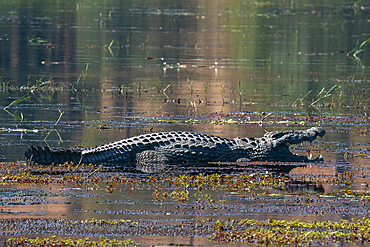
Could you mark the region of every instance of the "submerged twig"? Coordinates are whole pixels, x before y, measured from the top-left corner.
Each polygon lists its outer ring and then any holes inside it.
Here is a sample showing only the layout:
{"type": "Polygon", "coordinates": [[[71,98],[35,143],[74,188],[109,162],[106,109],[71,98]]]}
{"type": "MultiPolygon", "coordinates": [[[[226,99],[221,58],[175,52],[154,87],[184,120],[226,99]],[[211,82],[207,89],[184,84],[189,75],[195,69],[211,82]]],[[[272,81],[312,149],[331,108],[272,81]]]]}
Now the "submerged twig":
{"type": "MultiPolygon", "coordinates": [[[[64,110],[63,112],[59,109],[57,110],[61,113],[60,114],[58,118],[53,127],[53,128],[56,132],[59,138],[60,142],[64,142],[63,141],[59,133],[56,128],[56,126],[59,122],[61,118],[64,113],[64,110]]],[[[52,131],[53,130],[50,130],[45,137],[44,140],[45,141],[52,131]]]]}
{"type": "Polygon", "coordinates": [[[20,116],[21,114],[21,120],[16,126],[16,127],[18,130],[18,126],[23,122],[23,114],[21,111],[20,116]]]}
{"type": "Polygon", "coordinates": [[[268,117],[272,115],[272,113],[270,113],[266,115],[257,123],[261,126],[263,125],[263,121],[268,118],[268,117]]]}
{"type": "Polygon", "coordinates": [[[168,95],[167,96],[166,91],[171,85],[172,84],[168,84],[166,87],[166,88],[163,89],[162,92],[167,98],[168,101],[170,99],[168,95]]]}
{"type": "Polygon", "coordinates": [[[56,126],[59,122],[61,118],[64,113],[64,111],[62,112],[59,108],[58,110],[60,113],[59,117],[55,123],[53,127],[55,129],[56,126]]]}

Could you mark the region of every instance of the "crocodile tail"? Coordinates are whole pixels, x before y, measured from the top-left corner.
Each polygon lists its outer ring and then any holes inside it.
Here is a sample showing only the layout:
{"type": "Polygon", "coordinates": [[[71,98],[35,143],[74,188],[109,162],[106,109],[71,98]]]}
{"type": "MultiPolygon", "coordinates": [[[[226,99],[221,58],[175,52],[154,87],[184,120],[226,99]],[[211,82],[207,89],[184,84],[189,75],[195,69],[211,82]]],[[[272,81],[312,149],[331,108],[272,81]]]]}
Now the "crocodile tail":
{"type": "Polygon", "coordinates": [[[53,148],[37,146],[37,147],[32,146],[30,149],[25,152],[25,158],[27,163],[30,164],[51,165],[52,164],[62,164],[68,162],[78,163],[82,160],[82,155],[81,150],[77,149],[71,149],[53,148]]]}

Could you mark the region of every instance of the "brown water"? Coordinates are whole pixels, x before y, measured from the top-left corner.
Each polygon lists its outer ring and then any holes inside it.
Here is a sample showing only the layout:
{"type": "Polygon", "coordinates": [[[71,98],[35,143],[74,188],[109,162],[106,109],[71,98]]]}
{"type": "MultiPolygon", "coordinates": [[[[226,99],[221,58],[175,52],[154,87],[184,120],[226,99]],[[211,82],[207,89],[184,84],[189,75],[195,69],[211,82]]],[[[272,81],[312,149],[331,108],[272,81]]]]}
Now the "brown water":
{"type": "MultiPolygon", "coordinates": [[[[353,171],[367,174],[369,146],[369,47],[365,45],[356,58],[347,53],[369,37],[369,6],[343,1],[314,2],[310,1],[247,2],[243,1],[87,1],[34,1],[25,3],[5,0],[0,3],[0,61],[1,75],[0,101],[3,108],[23,96],[29,98],[0,111],[0,162],[10,162],[23,159],[23,154],[29,145],[48,145],[57,147],[92,146],[151,131],[186,130],[212,134],[228,138],[263,135],[265,131],[305,128],[316,125],[323,126],[327,131],[327,135],[313,144],[294,147],[295,151],[303,153],[308,149],[322,149],[326,163],[292,170],[290,176],[301,181],[319,176],[331,176],[335,173],[353,171]],[[263,127],[257,124],[263,118],[263,127]]],[[[176,211],[174,202],[164,205],[156,203],[152,196],[153,190],[128,193],[124,186],[112,194],[101,192],[84,192],[52,186],[20,187],[10,185],[2,188],[3,210],[18,211],[10,217],[81,219],[99,218],[114,219],[158,219],[162,212],[176,211]],[[32,196],[42,198],[41,202],[12,205],[7,201],[29,191],[32,196]]],[[[349,205],[359,210],[345,212],[346,202],[338,201],[338,211],[319,216],[306,208],[279,213],[287,198],[262,199],[258,201],[233,198],[232,194],[226,194],[227,204],[235,205],[226,217],[263,219],[272,218],[299,218],[303,220],[324,220],[367,216],[355,202],[349,205]],[[258,206],[260,210],[251,210],[258,206]]],[[[145,245],[177,243],[210,244],[201,234],[192,238],[172,237],[156,234],[142,240],[145,245]]],[[[175,218],[170,214],[163,218],[171,220],[196,217],[188,207],[182,207],[175,218]]],[[[367,176],[353,180],[353,189],[363,190],[367,176]]],[[[337,187],[331,183],[323,183],[323,194],[335,191],[337,187]]],[[[198,212],[205,217],[216,217],[213,209],[198,212]]],[[[333,201],[324,201],[322,207],[328,207],[333,201]]]]}

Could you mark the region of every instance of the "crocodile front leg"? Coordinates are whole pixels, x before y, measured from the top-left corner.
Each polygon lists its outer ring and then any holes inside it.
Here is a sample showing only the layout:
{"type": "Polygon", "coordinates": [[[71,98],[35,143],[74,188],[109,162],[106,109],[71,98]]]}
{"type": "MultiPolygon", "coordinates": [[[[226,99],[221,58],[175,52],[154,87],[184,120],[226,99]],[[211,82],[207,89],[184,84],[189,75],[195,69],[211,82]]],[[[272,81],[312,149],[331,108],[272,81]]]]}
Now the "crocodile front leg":
{"type": "Polygon", "coordinates": [[[169,162],[169,159],[163,154],[159,152],[152,150],[146,150],[136,154],[136,169],[142,172],[147,173],[155,173],[164,172],[164,171],[167,166],[169,162]]]}

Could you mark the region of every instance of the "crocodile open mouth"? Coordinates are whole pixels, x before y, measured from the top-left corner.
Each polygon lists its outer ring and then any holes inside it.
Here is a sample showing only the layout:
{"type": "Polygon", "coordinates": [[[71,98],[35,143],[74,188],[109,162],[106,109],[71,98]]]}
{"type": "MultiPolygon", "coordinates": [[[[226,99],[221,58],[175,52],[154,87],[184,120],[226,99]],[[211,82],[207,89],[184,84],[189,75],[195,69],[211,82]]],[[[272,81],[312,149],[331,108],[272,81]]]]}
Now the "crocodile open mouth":
{"type": "Polygon", "coordinates": [[[285,141],[284,146],[286,146],[288,152],[287,152],[288,160],[300,162],[316,162],[323,161],[323,159],[322,154],[318,153],[316,157],[314,157],[313,153],[310,148],[307,148],[306,153],[306,155],[304,155],[302,151],[298,153],[294,152],[295,150],[292,151],[291,148],[293,145],[303,145],[307,143],[313,143],[310,141],[303,141],[297,144],[292,144],[288,142],[286,142],[285,141]],[[291,157],[289,160],[289,156],[291,157]]]}
{"type": "MultiPolygon", "coordinates": [[[[305,154],[297,149],[291,150],[295,152],[298,151],[299,154],[295,154],[288,149],[293,145],[303,145],[308,142],[311,143],[317,139],[317,137],[323,137],[326,132],[323,128],[319,127],[314,127],[304,130],[297,130],[275,131],[269,132],[265,134],[263,138],[270,141],[274,146],[270,155],[271,157],[267,160],[276,161],[299,162],[313,162],[322,161],[323,159],[320,153],[314,158],[309,145],[305,154]]],[[[311,149],[314,150],[314,148],[311,149]]]]}

